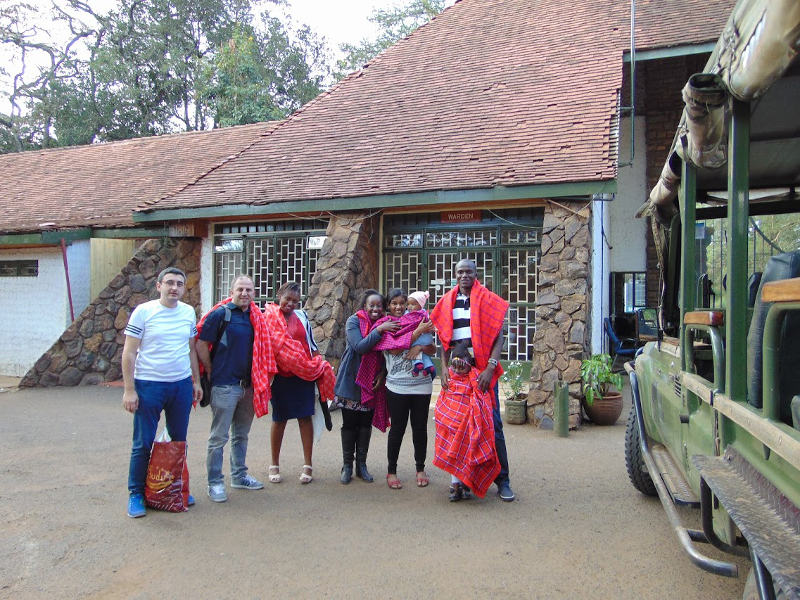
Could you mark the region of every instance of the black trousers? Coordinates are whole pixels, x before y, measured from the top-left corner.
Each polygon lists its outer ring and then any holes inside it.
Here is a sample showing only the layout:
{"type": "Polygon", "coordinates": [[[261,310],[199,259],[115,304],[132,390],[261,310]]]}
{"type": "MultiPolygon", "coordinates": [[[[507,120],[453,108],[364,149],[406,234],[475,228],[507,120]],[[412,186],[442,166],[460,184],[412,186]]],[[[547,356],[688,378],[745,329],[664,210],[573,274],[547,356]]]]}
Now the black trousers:
{"type": "Polygon", "coordinates": [[[374,411],[373,410],[365,411],[352,410],[344,408],[341,409],[342,417],[342,429],[356,431],[362,428],[371,428],[374,411]]]}
{"type": "Polygon", "coordinates": [[[387,456],[388,460],[388,473],[396,475],[398,458],[405,431],[410,417],[416,469],[417,472],[423,471],[425,467],[427,444],[427,424],[431,394],[397,394],[387,389],[386,393],[391,422],[388,438],[387,456]]]}

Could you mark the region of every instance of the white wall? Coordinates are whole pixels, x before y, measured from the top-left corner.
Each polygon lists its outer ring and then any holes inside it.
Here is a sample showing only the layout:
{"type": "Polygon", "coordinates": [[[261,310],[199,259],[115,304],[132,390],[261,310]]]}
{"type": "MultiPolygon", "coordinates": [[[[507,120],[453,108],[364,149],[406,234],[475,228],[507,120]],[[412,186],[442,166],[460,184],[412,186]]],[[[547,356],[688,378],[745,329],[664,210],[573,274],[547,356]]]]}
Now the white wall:
{"type": "Polygon", "coordinates": [[[604,348],[604,340],[602,324],[603,318],[608,315],[608,297],[609,263],[610,258],[609,249],[603,234],[608,236],[609,208],[611,201],[593,201],[592,206],[592,274],[591,313],[592,317],[591,334],[591,350],[593,354],[602,352],[604,348]]]}
{"type": "Polygon", "coordinates": [[[38,259],[38,277],[20,277],[0,278],[0,355],[0,374],[9,376],[22,377],[41,355],[54,343],[69,324],[69,309],[67,301],[63,262],[60,248],[39,248],[28,250],[0,250],[0,260],[25,260],[38,259]]]}
{"type": "MultiPolygon", "coordinates": [[[[75,317],[77,318],[92,300],[90,296],[91,278],[91,239],[75,241],[67,246],[67,259],[69,268],[70,284],[75,317]]],[[[69,318],[69,306],[67,301],[67,318],[69,318]]]]}
{"type": "Polygon", "coordinates": [[[203,314],[209,310],[214,304],[214,288],[213,265],[213,225],[209,225],[208,229],[209,235],[202,239],[200,262],[200,281],[201,291],[200,296],[201,306],[201,310],[203,314]]]}
{"type": "MultiPolygon", "coordinates": [[[[646,219],[635,219],[635,212],[647,199],[645,137],[645,117],[636,117],[635,121],[636,133],[633,165],[618,168],[618,184],[615,200],[608,205],[609,222],[606,233],[613,248],[609,258],[610,271],[644,271],[646,267],[646,234],[647,224],[646,219]]],[[[620,165],[629,162],[630,150],[630,119],[624,119],[621,126],[620,165]]]]}
{"type": "MultiPolygon", "coordinates": [[[[646,219],[635,219],[635,212],[647,198],[645,138],[646,123],[644,117],[636,117],[634,159],[630,166],[621,166],[618,170],[617,191],[612,201],[594,201],[592,208],[592,281],[591,312],[592,316],[591,345],[592,354],[608,350],[602,323],[604,318],[609,315],[609,280],[611,271],[646,271],[646,219]]],[[[619,165],[630,162],[630,127],[631,119],[622,119],[620,130],[619,165]]]]}

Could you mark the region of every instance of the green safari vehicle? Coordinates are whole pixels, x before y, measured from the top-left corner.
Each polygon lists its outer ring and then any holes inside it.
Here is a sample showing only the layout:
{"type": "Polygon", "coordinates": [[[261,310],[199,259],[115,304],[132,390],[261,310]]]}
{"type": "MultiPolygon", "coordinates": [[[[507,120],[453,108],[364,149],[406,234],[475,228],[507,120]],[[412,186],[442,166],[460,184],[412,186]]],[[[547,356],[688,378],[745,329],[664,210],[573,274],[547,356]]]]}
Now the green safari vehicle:
{"type": "Polygon", "coordinates": [[[632,407],[626,431],[625,454],[630,481],[643,494],[658,495],[683,547],[697,566],[718,575],[738,577],[737,564],[707,557],[699,544],[708,543],[728,553],[749,557],[752,564],[745,587],[745,598],[800,598],[800,195],[800,59],[800,3],[796,0],[740,0],[702,73],[692,76],[683,90],[685,109],[661,177],[638,216],[650,216],[660,264],[661,286],[657,340],[647,343],[626,366],[631,381],[632,407]],[[682,524],[675,504],[699,507],[702,530],[689,529],[682,524]]]}

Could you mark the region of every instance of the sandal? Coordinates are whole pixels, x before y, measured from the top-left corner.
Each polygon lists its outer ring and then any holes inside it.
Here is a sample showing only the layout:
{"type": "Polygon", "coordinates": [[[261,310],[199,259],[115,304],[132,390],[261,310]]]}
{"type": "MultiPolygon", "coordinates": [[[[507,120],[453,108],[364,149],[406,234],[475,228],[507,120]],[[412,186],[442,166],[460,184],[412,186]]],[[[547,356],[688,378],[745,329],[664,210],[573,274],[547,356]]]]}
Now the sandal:
{"type": "Polygon", "coordinates": [[[303,470],[299,477],[301,484],[306,484],[310,483],[313,479],[312,472],[312,465],[303,465],[303,470]]]}
{"type": "Polygon", "coordinates": [[[421,471],[422,472],[417,472],[416,477],[416,482],[418,487],[425,487],[429,485],[429,480],[425,472],[421,471]]]}
{"type": "Polygon", "coordinates": [[[458,502],[464,498],[464,489],[462,483],[455,483],[450,486],[449,491],[449,502],[458,502]]]}
{"type": "Polygon", "coordinates": [[[268,471],[268,478],[271,483],[279,483],[283,480],[280,473],[280,469],[278,465],[270,465],[268,471]]]}
{"type": "Polygon", "coordinates": [[[396,474],[387,474],[386,478],[387,480],[387,484],[390,489],[402,489],[402,482],[397,478],[396,474]],[[389,479],[394,475],[394,481],[389,479]]]}

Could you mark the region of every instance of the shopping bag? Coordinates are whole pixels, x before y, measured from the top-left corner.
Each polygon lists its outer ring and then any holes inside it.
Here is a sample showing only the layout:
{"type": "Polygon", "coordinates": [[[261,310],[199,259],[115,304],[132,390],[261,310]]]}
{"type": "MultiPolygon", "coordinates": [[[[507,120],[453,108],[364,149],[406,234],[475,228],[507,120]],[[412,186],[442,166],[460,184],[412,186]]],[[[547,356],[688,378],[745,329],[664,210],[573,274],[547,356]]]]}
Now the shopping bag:
{"type": "Polygon", "coordinates": [[[165,428],[152,446],[145,487],[145,500],[147,505],[153,508],[173,512],[183,512],[188,510],[189,480],[188,468],[186,460],[186,441],[171,441],[165,428]]]}

